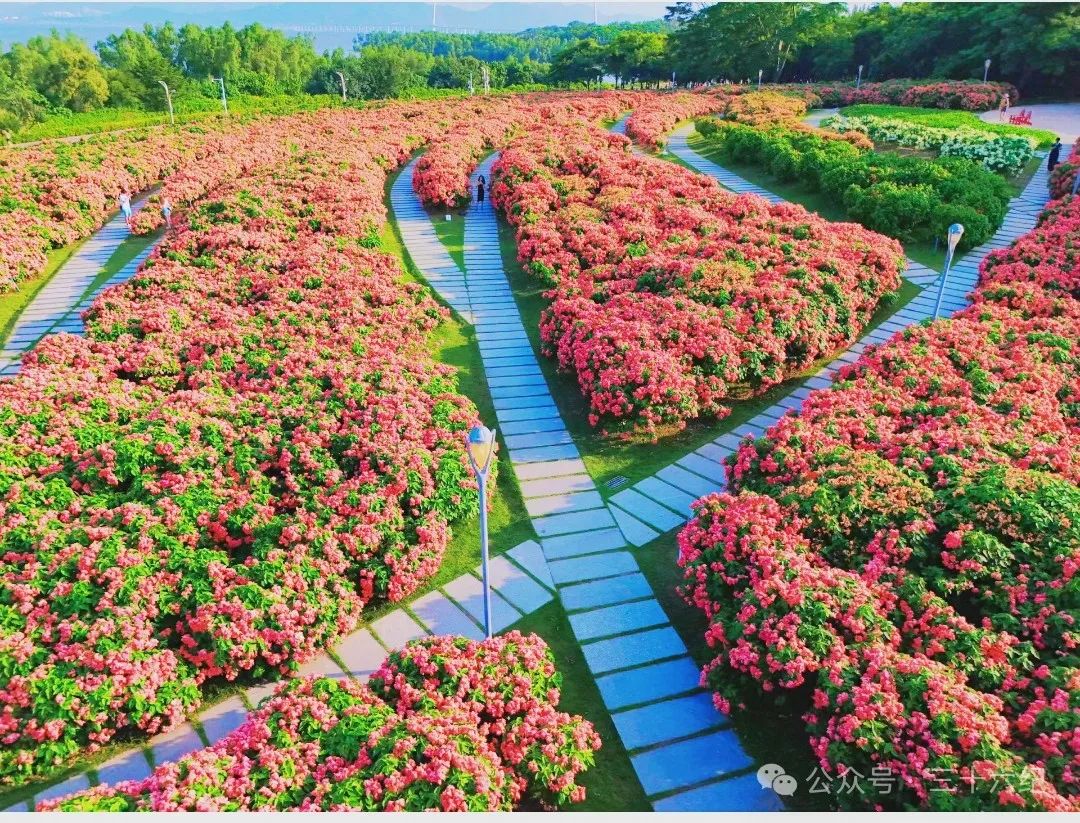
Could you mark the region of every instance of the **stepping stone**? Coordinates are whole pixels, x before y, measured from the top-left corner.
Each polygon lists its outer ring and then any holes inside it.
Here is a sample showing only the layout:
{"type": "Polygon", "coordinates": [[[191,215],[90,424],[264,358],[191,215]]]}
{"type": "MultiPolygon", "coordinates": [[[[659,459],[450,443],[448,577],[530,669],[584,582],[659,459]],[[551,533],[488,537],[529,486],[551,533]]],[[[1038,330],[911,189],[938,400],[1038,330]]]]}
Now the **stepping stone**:
{"type": "Polygon", "coordinates": [[[204,744],[190,723],[185,723],[171,731],[151,739],[149,745],[154,763],[157,766],[176,761],[185,755],[204,747],[204,744]]]}
{"type": "Polygon", "coordinates": [[[0,810],[0,813],[31,812],[35,811],[33,799],[32,797],[30,800],[22,801],[0,810]]]}
{"type": "Polygon", "coordinates": [[[723,490],[724,485],[701,477],[676,465],[670,465],[657,472],[656,477],[668,484],[696,498],[703,497],[723,490]]]}
{"type": "Polygon", "coordinates": [[[561,418],[556,414],[548,418],[505,422],[501,422],[501,430],[504,435],[518,434],[556,430],[565,428],[561,418]]]}
{"type": "Polygon", "coordinates": [[[526,541],[513,548],[506,553],[513,561],[528,572],[550,590],[554,591],[555,585],[548,570],[547,561],[539,544],[534,541],[526,541]]]}
{"type": "Polygon", "coordinates": [[[541,432],[508,436],[504,438],[510,449],[521,449],[565,444],[573,442],[568,432],[564,431],[541,432]]]}
{"type": "Polygon", "coordinates": [[[615,525],[615,521],[605,507],[591,510],[557,514],[533,519],[532,524],[537,534],[542,538],[565,534],[597,530],[615,525]]]}
{"type": "Polygon", "coordinates": [[[781,797],[776,792],[762,787],[755,772],[738,777],[729,778],[666,797],[653,803],[654,811],[661,812],[776,812],[785,810],[781,797]]]}
{"type": "MultiPolygon", "coordinates": [[[[501,428],[505,433],[509,428],[506,423],[522,421],[534,421],[544,419],[554,419],[559,421],[559,426],[562,427],[561,419],[554,403],[532,408],[497,410],[496,414],[501,428]]],[[[513,432],[528,431],[536,431],[541,429],[528,428],[514,428],[513,432]]]]}
{"type": "Polygon", "coordinates": [[[554,581],[560,585],[577,582],[612,577],[631,572],[638,571],[638,566],[633,556],[624,550],[558,560],[549,560],[548,567],[554,581]]]}
{"type": "Polygon", "coordinates": [[[631,762],[647,795],[652,795],[696,784],[753,766],[753,762],[743,751],[734,732],[728,728],[714,733],[650,750],[632,757],[631,762]]]}
{"type": "MultiPolygon", "coordinates": [[[[482,582],[471,575],[463,575],[443,587],[444,591],[483,628],[484,622],[483,589],[482,582]]],[[[494,634],[500,632],[519,620],[522,616],[495,590],[491,591],[492,630],[494,634]]]]}
{"type": "Polygon", "coordinates": [[[554,477],[550,477],[533,480],[525,480],[518,476],[520,489],[523,497],[528,498],[582,491],[596,490],[592,480],[587,474],[577,474],[554,477]]]}
{"type": "Polygon", "coordinates": [[[626,541],[636,547],[643,546],[659,536],[659,533],[637,519],[616,505],[610,505],[609,509],[626,541]]]}
{"type": "MultiPolygon", "coordinates": [[[[630,670],[602,676],[595,679],[606,707],[612,711],[628,706],[653,701],[698,689],[701,671],[688,656],[677,659],[653,664],[630,670]]],[[[626,604],[615,608],[628,608],[631,604],[626,604]]]]}
{"type": "Polygon", "coordinates": [[[484,632],[467,614],[440,592],[434,591],[422,596],[408,605],[410,609],[424,627],[434,635],[461,635],[480,641],[484,638],[484,632]]]}
{"type": "Polygon", "coordinates": [[[515,466],[524,463],[551,463],[557,461],[570,460],[580,457],[580,453],[574,444],[563,444],[514,450],[510,450],[510,457],[515,466]]]}
{"type": "Polygon", "coordinates": [[[625,747],[629,751],[692,735],[725,724],[728,719],[714,708],[710,694],[699,692],[695,694],[648,705],[611,715],[625,747]]]}
{"type": "Polygon", "coordinates": [[[524,501],[526,509],[531,517],[540,517],[548,515],[581,511],[603,507],[604,503],[598,492],[591,491],[574,493],[544,497],[529,498],[524,501]]]}
{"type": "Polygon", "coordinates": [[[541,543],[544,554],[548,561],[596,553],[625,547],[626,543],[619,528],[610,528],[560,535],[543,539],[541,543]]]}
{"type": "Polygon", "coordinates": [[[658,601],[652,599],[634,603],[609,606],[586,612],[580,612],[570,616],[570,623],[579,642],[615,635],[666,624],[670,622],[658,601]]]}
{"type": "Polygon", "coordinates": [[[419,624],[402,609],[397,609],[372,623],[370,628],[375,637],[380,640],[388,649],[395,650],[402,648],[409,642],[427,635],[423,627],[419,624]]]}
{"type": "Polygon", "coordinates": [[[692,512],[692,504],[696,501],[695,497],[671,486],[654,476],[641,481],[632,488],[653,500],[657,501],[685,517],[689,517],[692,512]]]}
{"type": "Polygon", "coordinates": [[[628,512],[633,512],[634,516],[662,532],[669,531],[680,526],[685,522],[686,518],[676,514],[663,506],[646,497],[633,489],[627,489],[612,496],[611,501],[628,512]]]}
{"type": "Polygon", "coordinates": [[[209,744],[213,745],[238,727],[247,719],[248,711],[239,696],[234,696],[200,714],[198,719],[209,744]]]}
{"type": "Polygon", "coordinates": [[[85,774],[77,774],[55,785],[49,787],[37,793],[34,799],[35,805],[46,800],[58,799],[71,794],[90,788],[89,776],[85,774]]]}
{"type": "Polygon", "coordinates": [[[666,658],[686,655],[687,649],[673,628],[669,625],[662,627],[582,645],[582,650],[589,668],[594,675],[619,669],[625,669],[666,658]]]}
{"type": "Polygon", "coordinates": [[[322,652],[302,665],[297,671],[296,676],[301,677],[313,676],[317,678],[344,679],[345,674],[332,658],[326,653],[322,652]]]}
{"type": "MultiPolygon", "coordinates": [[[[553,599],[553,594],[538,583],[524,571],[502,556],[496,556],[489,559],[489,584],[519,611],[523,614],[530,614],[553,599]]],[[[481,575],[479,566],[475,573],[481,575]]]]}
{"type": "Polygon", "coordinates": [[[575,454],[574,456],[554,460],[514,465],[514,471],[519,480],[529,480],[550,478],[578,474],[588,474],[584,462],[575,454]]]}
{"type": "Polygon", "coordinates": [[[96,770],[99,783],[105,785],[113,785],[120,782],[130,780],[142,780],[149,776],[152,770],[144,752],[141,747],[132,749],[112,758],[96,770]]]}
{"type": "Polygon", "coordinates": [[[261,702],[274,694],[283,681],[277,681],[262,684],[258,684],[249,688],[244,691],[244,697],[249,706],[254,709],[259,707],[261,702]]]}
{"type": "MultiPolygon", "coordinates": [[[[497,416],[502,417],[504,412],[521,409],[537,408],[539,407],[550,408],[552,402],[550,394],[545,388],[543,391],[532,395],[504,397],[493,398],[493,403],[497,416]]],[[[558,428],[562,428],[561,419],[558,428]]],[[[506,430],[506,424],[502,429],[506,430]]]]}
{"type": "Polygon", "coordinates": [[[696,453],[691,453],[676,461],[676,465],[702,476],[719,483],[726,483],[726,475],[723,465],[716,461],[707,459],[696,453]]]}
{"type": "Polygon", "coordinates": [[[336,656],[341,660],[347,674],[363,682],[380,667],[387,655],[386,651],[377,641],[368,629],[362,629],[354,632],[341,640],[335,648],[336,656]]]}

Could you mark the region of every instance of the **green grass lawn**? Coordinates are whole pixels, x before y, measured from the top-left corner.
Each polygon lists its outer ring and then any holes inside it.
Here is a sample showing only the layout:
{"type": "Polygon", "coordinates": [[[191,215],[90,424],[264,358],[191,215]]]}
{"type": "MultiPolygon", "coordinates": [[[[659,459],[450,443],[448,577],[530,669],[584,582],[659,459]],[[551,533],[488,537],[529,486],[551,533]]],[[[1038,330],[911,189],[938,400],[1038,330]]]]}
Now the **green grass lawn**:
{"type": "Polygon", "coordinates": [[[425,208],[433,224],[436,234],[454,261],[463,272],[465,268],[464,255],[465,210],[448,210],[425,208]],[[450,220],[445,220],[447,213],[451,216],[450,220]]]}
{"type": "MultiPolygon", "coordinates": [[[[827,357],[784,382],[753,398],[732,401],[732,414],[720,421],[712,419],[692,422],[683,430],[663,437],[657,442],[642,437],[625,439],[615,436],[601,434],[588,424],[588,406],[573,375],[557,371],[554,359],[537,356],[564,422],[602,494],[615,493],[604,485],[614,477],[624,476],[632,483],[651,475],[687,452],[694,450],[754,416],[783,397],[805,378],[819,370],[832,358],[827,357]]],[[[544,288],[524,271],[517,261],[513,229],[500,219],[500,245],[505,269],[535,351],[540,352],[539,318],[548,301],[543,297],[544,288]]],[[[904,280],[903,285],[893,301],[881,307],[872,319],[867,331],[878,325],[919,293],[919,288],[904,280]]]]}

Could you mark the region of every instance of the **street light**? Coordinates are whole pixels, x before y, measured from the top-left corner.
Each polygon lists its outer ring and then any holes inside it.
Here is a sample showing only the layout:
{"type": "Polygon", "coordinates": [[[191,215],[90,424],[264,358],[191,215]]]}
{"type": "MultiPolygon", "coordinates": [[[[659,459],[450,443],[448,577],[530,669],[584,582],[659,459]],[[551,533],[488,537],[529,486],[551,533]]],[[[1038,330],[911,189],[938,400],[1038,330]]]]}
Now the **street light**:
{"type": "Polygon", "coordinates": [[[342,100],[346,103],[346,86],[344,74],[340,71],[335,71],[336,74],[340,80],[342,100]]]}
{"type": "Polygon", "coordinates": [[[223,106],[224,112],[228,115],[228,110],[225,87],[224,81],[224,77],[213,78],[212,76],[211,80],[215,80],[219,82],[221,91],[221,98],[223,106]]]}
{"type": "Polygon", "coordinates": [[[984,75],[983,82],[986,83],[988,78],[988,73],[991,63],[991,59],[987,58],[984,63],[984,75]]]}
{"type": "Polygon", "coordinates": [[[482,426],[471,428],[466,437],[466,449],[472,469],[478,481],[480,504],[480,524],[484,617],[485,637],[492,638],[491,602],[488,571],[488,542],[486,486],[495,449],[495,431],[482,426]]]}
{"type": "Polygon", "coordinates": [[[940,284],[934,311],[934,319],[937,319],[941,303],[943,298],[943,294],[955,250],[958,243],[964,232],[964,225],[955,223],[949,226],[947,234],[948,246],[945,263],[944,270],[941,277],[940,284]]]}
{"type": "Polygon", "coordinates": [[[762,81],[763,69],[759,69],[758,76],[757,84],[757,88],[760,92],[762,81]]]}
{"type": "Polygon", "coordinates": [[[175,123],[172,101],[171,103],[171,96],[169,88],[165,81],[159,80],[158,82],[162,85],[165,91],[168,109],[170,117],[170,125],[174,127],[175,123]]]}
{"type": "Polygon", "coordinates": [[[861,78],[863,71],[864,66],[861,63],[858,67],[857,83],[856,88],[858,89],[861,85],[861,78]]]}

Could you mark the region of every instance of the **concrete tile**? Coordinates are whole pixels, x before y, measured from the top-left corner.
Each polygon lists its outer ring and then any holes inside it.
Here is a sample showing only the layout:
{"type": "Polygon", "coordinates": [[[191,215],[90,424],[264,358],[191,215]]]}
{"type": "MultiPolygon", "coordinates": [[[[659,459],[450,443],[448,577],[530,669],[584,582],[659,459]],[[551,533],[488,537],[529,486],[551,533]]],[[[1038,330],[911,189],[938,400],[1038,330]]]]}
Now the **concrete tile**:
{"type": "Polygon", "coordinates": [[[728,719],[714,708],[710,694],[703,692],[670,699],[611,715],[625,747],[628,751],[690,736],[726,724],[728,719]]]}
{"type": "Polygon", "coordinates": [[[667,624],[669,619],[657,600],[645,600],[639,602],[603,607],[590,611],[573,614],[569,618],[576,637],[581,642],[667,624]]]}
{"type": "Polygon", "coordinates": [[[398,609],[373,622],[370,627],[373,634],[389,649],[394,650],[402,648],[410,641],[423,637],[427,635],[426,630],[402,609],[398,609]]]}
{"type": "MultiPolygon", "coordinates": [[[[698,666],[688,656],[653,664],[634,669],[601,676],[596,681],[605,705],[609,710],[614,711],[627,706],[649,702],[697,690],[701,674],[698,666]]],[[[625,604],[619,608],[625,608],[634,604],[625,604]]]]}
{"type": "Polygon", "coordinates": [[[686,647],[673,628],[669,626],[664,626],[614,638],[583,644],[582,650],[590,670],[595,675],[619,669],[629,668],[666,658],[682,656],[687,653],[686,647]]]}
{"type": "Polygon", "coordinates": [[[629,572],[637,571],[638,567],[634,557],[629,553],[622,550],[559,560],[549,560],[548,567],[554,581],[559,585],[616,576],[629,572]]]}

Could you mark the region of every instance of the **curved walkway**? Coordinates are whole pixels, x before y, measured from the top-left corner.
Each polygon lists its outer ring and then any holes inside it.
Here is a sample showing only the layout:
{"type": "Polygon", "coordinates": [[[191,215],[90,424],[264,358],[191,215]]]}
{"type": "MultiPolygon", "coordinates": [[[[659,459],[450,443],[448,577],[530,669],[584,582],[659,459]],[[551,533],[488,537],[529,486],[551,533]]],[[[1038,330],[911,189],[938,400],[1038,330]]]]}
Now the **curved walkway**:
{"type": "MultiPolygon", "coordinates": [[[[391,200],[405,246],[433,286],[473,324],[503,439],[562,605],[643,788],[657,810],[779,809],[776,796],[761,790],[752,771],[756,765],[742,749],[728,719],[714,708],[710,696],[699,687],[700,673],[637,564],[571,440],[541,372],[503,268],[496,215],[490,203],[472,203],[465,217],[464,272],[457,268],[435,234],[434,228],[412,189],[413,164],[409,164],[393,186],[391,200]]],[[[475,169],[473,182],[481,173],[489,178],[494,156],[475,169]]]]}
{"type": "MultiPolygon", "coordinates": [[[[906,277],[924,288],[921,294],[807,380],[768,409],[633,486],[612,496],[607,503],[629,542],[639,546],[649,542],[662,533],[681,526],[689,517],[691,503],[703,494],[724,489],[725,477],[721,462],[738,448],[739,443],[748,435],[759,436],[789,411],[798,411],[811,391],[828,387],[841,366],[856,362],[867,345],[883,343],[905,327],[932,318],[938,290],[939,275],[910,261],[906,277]]],[[[1047,176],[1044,164],[1019,196],[1012,200],[1005,222],[987,243],[975,248],[954,263],[944,288],[940,315],[946,317],[968,306],[967,296],[977,283],[979,263],[989,251],[1007,246],[1034,227],[1037,216],[1048,199],[1047,176]]],[[[778,203],[783,200],[698,154],[686,144],[693,127],[686,126],[673,133],[667,148],[672,154],[736,193],[754,193],[778,203]]]]}
{"type": "MultiPolygon", "coordinates": [[[[1080,103],[1024,104],[1022,98],[1020,103],[1010,107],[1010,113],[1018,113],[1021,109],[1032,111],[1032,128],[1046,129],[1055,132],[1067,146],[1080,137],[1080,103]]],[[[1002,121],[996,109],[978,115],[985,123],[998,123],[1002,121]]]]}

